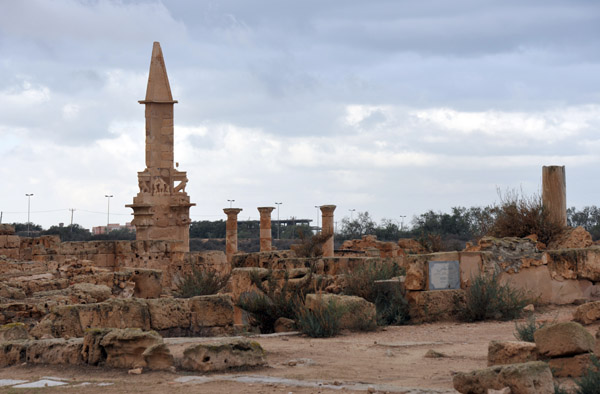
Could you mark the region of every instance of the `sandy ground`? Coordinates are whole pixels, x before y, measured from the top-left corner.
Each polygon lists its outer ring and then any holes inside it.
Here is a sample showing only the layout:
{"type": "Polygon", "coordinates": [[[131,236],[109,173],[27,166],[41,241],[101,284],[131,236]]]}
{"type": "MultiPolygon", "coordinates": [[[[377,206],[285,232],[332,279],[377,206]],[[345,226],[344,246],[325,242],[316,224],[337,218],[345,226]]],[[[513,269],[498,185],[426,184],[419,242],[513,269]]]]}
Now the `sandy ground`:
{"type": "MultiPolygon", "coordinates": [[[[348,393],[371,391],[397,393],[453,393],[452,376],[455,371],[469,371],[487,366],[487,347],[490,340],[514,340],[515,322],[456,323],[452,322],[391,327],[368,333],[344,333],[337,337],[326,339],[313,339],[298,335],[288,336],[266,336],[255,338],[267,352],[268,367],[222,374],[205,375],[181,372],[145,372],[141,375],[128,375],[126,371],[106,369],[95,367],[31,366],[16,366],[0,370],[0,379],[19,379],[31,381],[47,376],[68,379],[68,385],[53,388],[31,389],[0,388],[4,392],[43,392],[104,393],[108,392],[133,393],[348,393]],[[431,358],[425,355],[430,350],[442,353],[445,357],[431,358]],[[99,383],[111,385],[99,387],[99,383]]],[[[536,314],[538,320],[555,321],[570,321],[574,307],[568,306],[542,310],[536,314]]],[[[165,339],[174,347],[182,341],[188,342],[193,339],[165,339]]],[[[594,334],[598,329],[598,323],[587,328],[594,334]]]]}

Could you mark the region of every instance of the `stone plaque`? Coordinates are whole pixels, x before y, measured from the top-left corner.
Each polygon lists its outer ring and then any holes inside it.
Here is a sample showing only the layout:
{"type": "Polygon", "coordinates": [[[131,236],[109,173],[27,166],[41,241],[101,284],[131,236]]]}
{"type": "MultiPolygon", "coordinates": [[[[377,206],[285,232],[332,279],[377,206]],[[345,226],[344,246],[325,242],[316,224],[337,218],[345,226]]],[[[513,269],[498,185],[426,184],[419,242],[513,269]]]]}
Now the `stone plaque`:
{"type": "Polygon", "coordinates": [[[460,288],[460,276],[459,261],[455,260],[450,261],[428,261],[429,269],[429,290],[435,290],[458,289],[460,288]]]}

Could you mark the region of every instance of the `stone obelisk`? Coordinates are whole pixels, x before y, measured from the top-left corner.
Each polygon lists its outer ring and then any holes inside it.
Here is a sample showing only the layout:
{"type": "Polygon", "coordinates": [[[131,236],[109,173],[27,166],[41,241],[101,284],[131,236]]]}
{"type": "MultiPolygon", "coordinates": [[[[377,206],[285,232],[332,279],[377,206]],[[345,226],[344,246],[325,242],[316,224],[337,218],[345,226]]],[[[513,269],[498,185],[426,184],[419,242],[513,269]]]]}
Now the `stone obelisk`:
{"type": "Polygon", "coordinates": [[[136,227],[136,240],[165,240],[182,241],[176,251],[189,251],[189,208],[194,205],[185,191],[187,180],[186,173],[178,171],[174,166],[174,125],[173,121],[174,105],[177,101],[173,100],[161,48],[158,42],[154,41],[145,100],[138,101],[145,106],[146,131],[145,152],[146,169],[138,174],[139,192],[128,207],[132,208],[134,217],[132,224],[136,227]]]}

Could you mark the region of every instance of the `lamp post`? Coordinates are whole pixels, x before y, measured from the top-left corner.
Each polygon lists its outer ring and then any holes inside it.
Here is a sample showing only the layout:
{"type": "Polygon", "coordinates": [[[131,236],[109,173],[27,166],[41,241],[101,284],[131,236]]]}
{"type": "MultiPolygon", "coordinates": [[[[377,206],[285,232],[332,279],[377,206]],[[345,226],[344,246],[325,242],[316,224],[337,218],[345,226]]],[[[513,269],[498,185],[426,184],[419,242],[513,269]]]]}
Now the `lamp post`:
{"type": "Polygon", "coordinates": [[[32,193],[30,194],[24,194],[27,196],[28,200],[28,207],[27,224],[27,228],[28,238],[30,235],[30,199],[34,194],[32,193]]]}
{"type": "Polygon", "coordinates": [[[275,203],[277,206],[277,218],[278,224],[277,239],[280,239],[280,204],[281,206],[282,202],[275,202],[275,203]]]}
{"type": "Polygon", "coordinates": [[[400,231],[403,231],[403,221],[406,216],[407,215],[402,215],[398,216],[401,218],[401,224],[400,231]]]}
{"type": "Polygon", "coordinates": [[[353,219],[353,212],[357,211],[355,210],[357,209],[349,209],[351,216],[351,222],[353,219]]]}
{"type": "Polygon", "coordinates": [[[233,199],[227,199],[227,200],[230,204],[230,208],[232,208],[232,203],[236,201],[233,199]]]}
{"type": "Polygon", "coordinates": [[[114,197],[112,196],[114,195],[105,195],[105,196],[107,199],[107,219],[106,234],[108,234],[109,230],[109,226],[110,202],[110,198],[114,197]]]}
{"type": "Polygon", "coordinates": [[[317,208],[317,223],[316,232],[318,235],[319,229],[319,223],[320,209],[320,205],[319,207],[318,205],[313,207],[317,208]]]}

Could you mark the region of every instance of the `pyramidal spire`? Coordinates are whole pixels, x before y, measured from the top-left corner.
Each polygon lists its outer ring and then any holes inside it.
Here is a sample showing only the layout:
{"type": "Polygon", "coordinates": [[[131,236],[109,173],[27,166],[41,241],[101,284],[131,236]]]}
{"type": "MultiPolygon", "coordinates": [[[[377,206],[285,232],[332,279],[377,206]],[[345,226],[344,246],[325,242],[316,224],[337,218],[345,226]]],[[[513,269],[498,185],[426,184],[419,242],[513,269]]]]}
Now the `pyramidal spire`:
{"type": "Polygon", "coordinates": [[[141,103],[151,102],[174,103],[172,95],[162,52],[161,47],[159,42],[154,42],[153,47],[146,94],[145,100],[141,103]]]}

